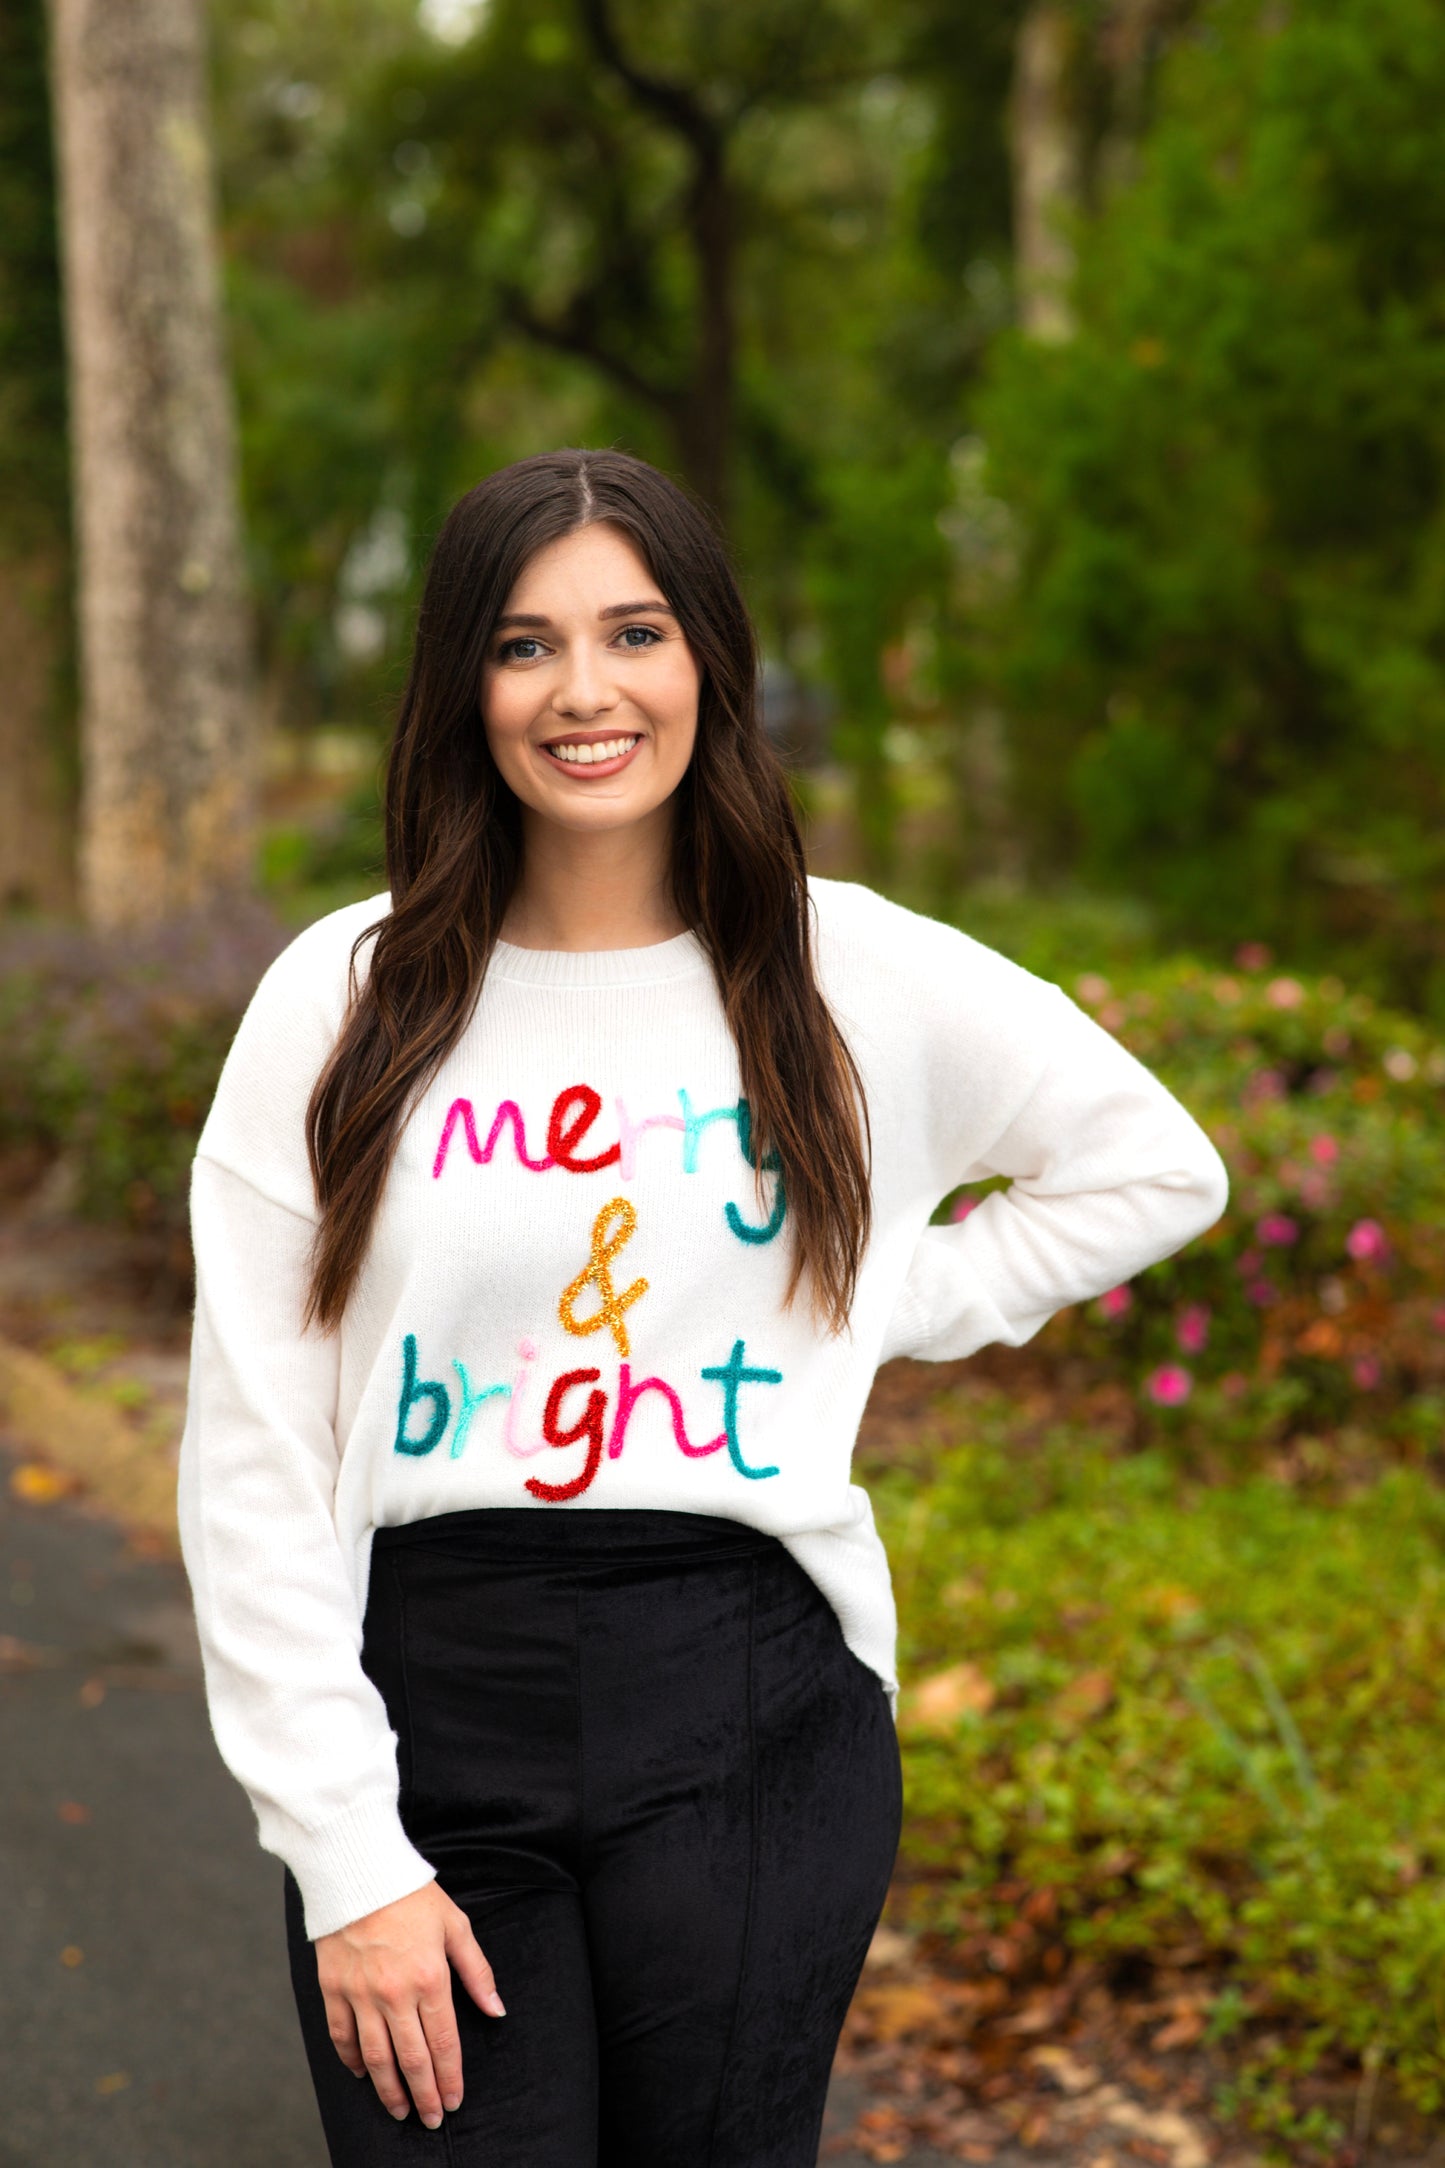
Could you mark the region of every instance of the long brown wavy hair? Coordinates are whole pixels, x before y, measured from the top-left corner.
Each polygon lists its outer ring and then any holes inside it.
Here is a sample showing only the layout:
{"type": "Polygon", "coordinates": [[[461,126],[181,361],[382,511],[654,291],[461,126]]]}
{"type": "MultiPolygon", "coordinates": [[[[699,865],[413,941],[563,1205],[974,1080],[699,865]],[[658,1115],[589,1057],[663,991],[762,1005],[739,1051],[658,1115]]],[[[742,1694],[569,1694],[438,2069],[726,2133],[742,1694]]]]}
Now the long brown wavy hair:
{"type": "Polygon", "coordinates": [[[705,508],[650,464],[614,450],[567,449],[522,459],[492,474],[456,504],[439,533],[425,578],[412,659],[385,778],[385,839],[391,910],[353,946],[348,1014],[307,1106],[306,1137],[319,1209],[306,1316],[325,1329],[338,1324],[365,1257],[378,1204],[405,1117],[470,1020],[522,866],[521,810],[489,752],[479,704],[489,640],[523,568],[541,547],[594,521],[608,521],[633,543],[676,615],[700,671],[698,723],[692,759],[675,795],[670,879],[678,913],[708,954],[739,1059],[748,1117],[742,1132],[760,1187],[764,1166],[781,1170],[793,1243],[787,1302],[807,1275],[814,1312],[835,1333],[846,1326],[870,1224],[868,1116],[858,1069],[815,980],[802,841],[786,777],[761,725],[756,637],[720,535],[705,508]],[[369,972],[357,973],[358,951],[374,936],[369,972]]]}

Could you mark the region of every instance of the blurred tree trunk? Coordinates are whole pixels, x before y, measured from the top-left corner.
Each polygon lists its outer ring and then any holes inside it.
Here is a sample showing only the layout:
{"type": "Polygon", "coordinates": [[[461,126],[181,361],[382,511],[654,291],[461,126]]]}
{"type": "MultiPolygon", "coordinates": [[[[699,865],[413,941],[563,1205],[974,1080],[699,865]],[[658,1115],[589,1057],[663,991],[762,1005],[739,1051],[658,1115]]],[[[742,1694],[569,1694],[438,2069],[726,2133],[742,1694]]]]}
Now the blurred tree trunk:
{"type": "Polygon", "coordinates": [[[253,735],[235,473],[235,430],[223,349],[208,140],[202,0],[50,0],[70,389],[81,669],[82,899],[91,921],[104,926],[153,922],[206,904],[249,884],[253,855],[253,735]]]}
{"type": "Polygon", "coordinates": [[[1012,178],[1015,270],[1020,325],[1027,334],[1040,339],[1066,339],[1074,328],[1068,290],[1075,262],[1069,227],[1083,206],[1084,152],[1075,83],[1079,26],[1076,9],[1063,0],[1032,0],[1019,21],[1008,123],[1012,178]]]}

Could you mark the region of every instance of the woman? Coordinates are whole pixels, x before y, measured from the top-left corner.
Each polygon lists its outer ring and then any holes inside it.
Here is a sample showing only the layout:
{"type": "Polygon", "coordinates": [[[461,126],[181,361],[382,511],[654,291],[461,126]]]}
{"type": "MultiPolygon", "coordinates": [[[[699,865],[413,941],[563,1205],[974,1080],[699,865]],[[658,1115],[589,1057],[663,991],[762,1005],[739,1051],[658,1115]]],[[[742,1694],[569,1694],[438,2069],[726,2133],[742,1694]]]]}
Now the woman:
{"type": "Polygon", "coordinates": [[[349,2166],[438,2158],[503,2168],[798,2168],[814,2162],[832,2053],[889,1881],[901,1813],[889,1572],[849,1455],[876,1364],[894,1354],[940,1359],[1030,1338],[1054,1312],[1131,1276],[1211,1225],[1227,1195],[1219,1155],[1166,1089],[1059,990],[964,935],[846,884],[809,879],[786,784],[759,724],[752,628],[710,520],[654,468],[616,452],[557,451],[496,472],[454,508],[433,553],[386,787],[389,894],[321,919],[272,966],[239,1027],[192,1176],[198,1297],[179,1503],[218,1744],[283,1862],[294,1991],[332,2160],[349,2166]],[[959,1225],[929,1225],[947,1191],[994,1174],[1013,1177],[959,1225]]]}

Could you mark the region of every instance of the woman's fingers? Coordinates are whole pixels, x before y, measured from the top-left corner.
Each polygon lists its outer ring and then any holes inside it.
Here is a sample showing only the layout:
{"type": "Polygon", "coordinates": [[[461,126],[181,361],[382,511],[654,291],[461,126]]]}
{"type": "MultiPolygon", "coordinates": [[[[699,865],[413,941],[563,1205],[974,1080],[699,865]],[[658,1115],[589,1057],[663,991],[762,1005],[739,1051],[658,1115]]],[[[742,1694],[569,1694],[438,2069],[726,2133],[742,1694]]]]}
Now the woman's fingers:
{"type": "MultiPolygon", "coordinates": [[[[431,2048],[416,2007],[388,2013],[393,2053],[424,2126],[435,2128],[442,2123],[443,2109],[431,2048]]],[[[459,2085],[460,2057],[454,2047],[456,2081],[459,2085]]]]}
{"type": "Polygon", "coordinates": [[[324,1998],[329,2036],[345,2066],[357,2077],[365,2076],[367,2067],[360,2045],[355,2014],[351,2004],[343,1995],[326,1994],[324,1998]]]}
{"type": "Polygon", "coordinates": [[[475,2001],[488,2015],[506,2014],[489,1965],[476,1940],[466,1913],[433,1883],[318,1940],[318,1972],[327,2011],[328,2031],[340,2059],[359,2076],[369,2073],[385,2108],[400,2119],[414,2102],[423,2122],[434,2129],[463,2096],[462,2056],[448,1958],[475,2001]]]}
{"type": "MultiPolygon", "coordinates": [[[[451,2112],[460,2105],[463,2093],[462,2054],[448,1974],[439,1991],[422,1997],[417,2011],[430,2059],[430,2067],[442,2107],[451,2112]]],[[[427,2118],[418,2097],[418,2110],[427,2118]]]]}
{"type": "Polygon", "coordinates": [[[445,1936],[446,1954],[475,2002],[489,2015],[500,2017],[506,2016],[505,2006],[497,1989],[492,1969],[477,1941],[466,1913],[458,1906],[447,1917],[445,1936]]]}
{"type": "Polygon", "coordinates": [[[364,2063],[382,2103],[394,2117],[403,2118],[408,2112],[410,2104],[393,2052],[391,2035],[386,2019],[376,2006],[367,2006],[357,2011],[358,2032],[364,2063]]]}

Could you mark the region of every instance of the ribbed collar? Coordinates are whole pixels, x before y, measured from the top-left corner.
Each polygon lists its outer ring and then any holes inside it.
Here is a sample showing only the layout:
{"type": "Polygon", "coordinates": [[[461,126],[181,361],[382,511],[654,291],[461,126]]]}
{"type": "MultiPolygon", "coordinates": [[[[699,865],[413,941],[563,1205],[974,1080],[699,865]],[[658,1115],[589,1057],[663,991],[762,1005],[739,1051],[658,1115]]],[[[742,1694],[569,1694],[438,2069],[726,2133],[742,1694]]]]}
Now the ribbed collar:
{"type": "Polygon", "coordinates": [[[693,976],[711,970],[705,949],[691,930],[659,943],[632,948],[578,952],[524,948],[499,939],[495,944],[488,969],[500,979],[555,988],[589,988],[656,983],[693,976]]]}

